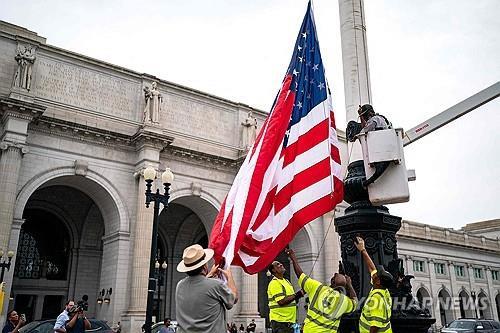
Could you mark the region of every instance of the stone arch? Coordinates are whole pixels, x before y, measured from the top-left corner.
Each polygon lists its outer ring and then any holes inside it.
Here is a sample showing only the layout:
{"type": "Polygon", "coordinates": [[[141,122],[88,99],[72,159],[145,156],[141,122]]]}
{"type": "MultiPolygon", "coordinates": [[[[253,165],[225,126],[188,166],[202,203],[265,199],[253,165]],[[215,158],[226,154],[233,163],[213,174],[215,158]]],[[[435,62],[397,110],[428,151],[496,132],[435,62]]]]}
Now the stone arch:
{"type": "Polygon", "coordinates": [[[489,299],[486,293],[482,290],[478,293],[477,300],[477,308],[480,319],[481,318],[487,319],[491,319],[492,317],[491,307],[489,299]]]}
{"type": "Polygon", "coordinates": [[[130,221],[128,214],[128,210],[119,192],[111,182],[99,174],[89,169],[85,177],[75,175],[75,171],[73,167],[62,167],[45,171],[34,176],[24,184],[17,196],[15,205],[14,218],[21,219],[25,207],[27,202],[33,193],[38,189],[49,186],[56,185],[61,185],[73,187],[81,191],[93,199],[98,206],[104,218],[106,224],[106,234],[114,233],[120,231],[125,232],[129,232],[130,221]]]}
{"type": "Polygon", "coordinates": [[[199,196],[193,195],[190,193],[187,195],[182,195],[183,190],[179,190],[174,192],[171,196],[170,202],[182,205],[190,209],[199,217],[203,224],[207,233],[210,234],[213,224],[218,213],[220,208],[220,204],[213,196],[206,192],[202,191],[203,195],[199,196]]]}
{"type": "MultiPolygon", "coordinates": [[[[130,259],[126,252],[118,250],[129,248],[130,237],[129,233],[130,227],[129,210],[115,185],[103,175],[90,169],[85,176],[75,175],[75,167],[68,166],[50,169],[37,174],[24,183],[16,198],[14,216],[14,220],[21,220],[23,213],[32,195],[37,191],[52,187],[62,186],[80,192],[89,198],[95,207],[86,216],[81,229],[79,242],[84,241],[88,244],[83,251],[79,251],[79,263],[83,254],[87,258],[84,259],[97,265],[92,272],[98,274],[76,274],[78,280],[71,277],[67,292],[61,295],[78,298],[85,294],[89,295],[89,298],[95,298],[98,290],[102,289],[125,290],[127,285],[127,280],[119,277],[127,277],[129,265],[118,265],[121,263],[126,262],[130,259]],[[101,227],[93,217],[98,211],[101,216],[101,227]],[[85,278],[93,275],[98,281],[89,283],[85,278]]],[[[108,307],[95,307],[95,302],[89,303],[89,307],[94,307],[93,315],[97,318],[107,318],[107,320],[114,320],[119,317],[121,309],[116,306],[125,302],[125,293],[113,293],[111,302],[108,307]]],[[[87,265],[78,263],[78,270],[82,269],[87,265]]],[[[76,275],[73,270],[71,276],[76,275]]],[[[75,265],[70,269],[76,269],[75,265]]]]}
{"type": "Polygon", "coordinates": [[[428,288],[423,285],[421,285],[419,289],[418,289],[416,293],[416,297],[422,308],[427,309],[428,309],[431,314],[432,312],[432,296],[431,298],[428,288]]]}
{"type": "Polygon", "coordinates": [[[496,306],[497,312],[497,320],[500,320],[500,291],[499,291],[496,296],[495,299],[496,306]]]}
{"type": "Polygon", "coordinates": [[[450,291],[444,286],[438,291],[438,305],[441,324],[443,326],[451,322],[454,318],[453,312],[452,310],[453,302],[450,291]]]}
{"type": "Polygon", "coordinates": [[[460,314],[461,318],[473,318],[475,317],[474,310],[474,303],[471,296],[470,295],[465,288],[462,288],[458,295],[459,299],[459,306],[460,314]]]}

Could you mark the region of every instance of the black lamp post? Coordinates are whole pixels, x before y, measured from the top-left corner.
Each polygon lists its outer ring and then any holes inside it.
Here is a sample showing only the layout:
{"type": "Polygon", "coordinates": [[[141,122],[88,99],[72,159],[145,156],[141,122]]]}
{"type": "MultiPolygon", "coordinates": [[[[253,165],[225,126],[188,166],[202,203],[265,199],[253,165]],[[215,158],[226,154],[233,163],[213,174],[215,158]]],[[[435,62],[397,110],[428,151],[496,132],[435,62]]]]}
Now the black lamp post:
{"type": "Polygon", "coordinates": [[[150,263],[148,287],[148,292],[146,312],[145,333],[151,333],[153,309],[154,297],[154,293],[156,289],[155,266],[157,249],[158,219],[160,204],[164,205],[165,209],[168,207],[169,193],[170,186],[174,178],[173,174],[168,167],[162,175],[162,182],[164,186],[165,193],[161,195],[158,188],[154,194],[151,190],[153,181],[156,177],[156,169],[149,167],[144,170],[144,176],[146,183],[146,207],[149,207],[150,203],[154,201],[153,225],[150,258],[150,263]]]}
{"type": "Polygon", "coordinates": [[[155,263],[155,268],[157,276],[158,285],[157,294],[157,322],[159,322],[161,318],[160,319],[161,313],[161,302],[160,304],[161,298],[161,284],[166,281],[166,274],[165,276],[165,280],[163,277],[163,273],[166,272],[167,264],[165,260],[160,266],[158,259],[155,263]]]}
{"type": "Polygon", "coordinates": [[[1,284],[3,282],[5,270],[9,271],[11,266],[12,257],[14,256],[14,252],[12,251],[8,251],[7,254],[7,259],[4,259],[3,256],[4,252],[0,248],[0,266],[1,270],[0,281],[1,284]]]}

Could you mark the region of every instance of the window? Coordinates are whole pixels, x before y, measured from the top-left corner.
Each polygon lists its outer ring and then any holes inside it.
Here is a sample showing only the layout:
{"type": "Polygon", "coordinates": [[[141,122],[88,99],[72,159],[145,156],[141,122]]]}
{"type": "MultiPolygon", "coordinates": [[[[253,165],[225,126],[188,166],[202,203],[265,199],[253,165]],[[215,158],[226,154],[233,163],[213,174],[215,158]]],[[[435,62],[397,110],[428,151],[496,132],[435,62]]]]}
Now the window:
{"type": "Polygon", "coordinates": [[[473,268],[474,276],[477,279],[481,279],[485,278],[483,276],[483,270],[480,268],[473,268]]]}
{"type": "Polygon", "coordinates": [[[458,265],[456,265],[455,268],[455,272],[457,277],[465,277],[465,270],[464,266],[458,265]]]}
{"type": "Polygon", "coordinates": [[[413,267],[415,272],[424,272],[424,262],[420,260],[414,260],[413,263],[413,267]]]}
{"type": "Polygon", "coordinates": [[[445,269],[445,264],[443,263],[435,263],[435,273],[439,275],[444,275],[446,274],[445,269]]]}
{"type": "Polygon", "coordinates": [[[492,280],[497,281],[499,281],[500,280],[499,277],[499,271],[497,270],[493,270],[491,271],[492,275],[492,280]]]}

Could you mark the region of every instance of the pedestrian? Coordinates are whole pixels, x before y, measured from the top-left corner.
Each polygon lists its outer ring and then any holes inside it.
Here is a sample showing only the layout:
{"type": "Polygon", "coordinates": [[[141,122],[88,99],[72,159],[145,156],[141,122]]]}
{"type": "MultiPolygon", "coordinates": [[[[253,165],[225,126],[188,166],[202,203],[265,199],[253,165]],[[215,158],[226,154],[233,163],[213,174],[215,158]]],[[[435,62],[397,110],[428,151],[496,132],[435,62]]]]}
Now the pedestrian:
{"type": "Polygon", "coordinates": [[[69,317],[71,318],[67,321],[65,325],[65,329],[67,333],[85,333],[85,330],[91,329],[90,321],[86,317],[83,309],[79,306],[73,305],[68,311],[69,317]]]}
{"type": "Polygon", "coordinates": [[[225,311],[232,308],[237,301],[238,297],[238,292],[231,272],[229,268],[226,270],[214,265],[209,272],[207,264],[215,252],[211,249],[203,249],[200,245],[196,244],[186,248],[183,253],[182,261],[177,265],[177,272],[187,273],[187,277],[178,282],[175,295],[176,305],[176,319],[178,323],[178,331],[182,333],[192,333],[196,332],[213,333],[222,333],[226,328],[225,311]],[[218,278],[221,274],[227,282],[227,283],[218,278]]]}
{"type": "Polygon", "coordinates": [[[238,333],[237,327],[235,323],[232,323],[231,326],[231,333],[238,333]]]}
{"type": "Polygon", "coordinates": [[[239,332],[242,333],[246,332],[245,331],[245,328],[243,324],[241,324],[239,328],[239,332]]]}
{"type": "Polygon", "coordinates": [[[332,277],[328,286],[306,275],[301,268],[292,249],[285,250],[292,262],[295,273],[298,278],[299,284],[312,300],[309,305],[303,328],[303,333],[322,333],[337,332],[342,315],[352,312],[356,309],[357,301],[357,297],[349,277],[342,274],[336,273],[332,277]]]}
{"type": "Polygon", "coordinates": [[[165,318],[164,321],[164,326],[160,329],[160,333],[175,333],[175,329],[171,326],[171,319],[169,318],[165,318]]]}
{"type": "Polygon", "coordinates": [[[271,324],[272,333],[293,333],[293,329],[292,325],[296,322],[297,312],[297,302],[304,294],[301,289],[295,293],[292,284],[284,276],[286,269],[279,261],[275,261],[267,268],[273,277],[268,286],[267,295],[268,293],[269,311],[269,317],[271,324]]]}
{"type": "Polygon", "coordinates": [[[117,333],[121,333],[121,324],[119,320],[116,325],[113,329],[114,332],[117,333]]]}
{"type": "Polygon", "coordinates": [[[255,333],[256,328],[256,324],[254,319],[253,318],[249,324],[248,323],[247,329],[247,333],[255,333]]]}
{"type": "Polygon", "coordinates": [[[75,304],[73,300],[69,300],[65,303],[65,307],[64,309],[58,316],[55,323],[54,328],[55,333],[66,333],[65,325],[68,320],[70,319],[68,311],[72,308],[75,304]]]}
{"type": "Polygon", "coordinates": [[[20,319],[20,317],[17,312],[18,311],[12,310],[7,313],[7,319],[5,325],[2,330],[2,333],[18,333],[20,328],[25,325],[26,321],[26,319],[22,315],[20,319]]]}
{"type": "Polygon", "coordinates": [[[371,276],[371,282],[373,286],[367,297],[363,307],[359,322],[359,333],[375,333],[377,332],[392,333],[392,329],[391,325],[392,299],[388,289],[393,284],[393,276],[388,272],[384,268],[381,264],[376,268],[371,258],[365,248],[364,240],[360,237],[356,237],[355,245],[361,254],[371,276]]]}

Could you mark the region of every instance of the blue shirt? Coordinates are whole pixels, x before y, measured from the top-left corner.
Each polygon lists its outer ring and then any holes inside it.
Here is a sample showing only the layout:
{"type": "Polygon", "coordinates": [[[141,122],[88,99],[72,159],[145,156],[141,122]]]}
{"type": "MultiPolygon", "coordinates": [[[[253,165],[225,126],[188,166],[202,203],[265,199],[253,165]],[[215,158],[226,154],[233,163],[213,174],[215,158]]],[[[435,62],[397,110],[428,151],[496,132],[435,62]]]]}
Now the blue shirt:
{"type": "Polygon", "coordinates": [[[65,328],[65,326],[66,322],[70,319],[67,311],[65,309],[57,318],[54,326],[54,330],[57,329],[61,328],[65,328]]]}

